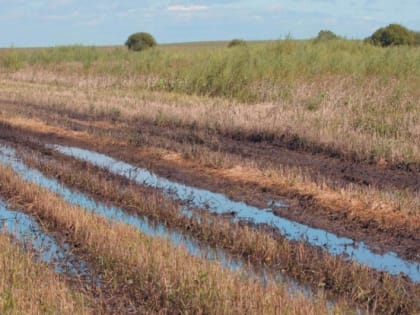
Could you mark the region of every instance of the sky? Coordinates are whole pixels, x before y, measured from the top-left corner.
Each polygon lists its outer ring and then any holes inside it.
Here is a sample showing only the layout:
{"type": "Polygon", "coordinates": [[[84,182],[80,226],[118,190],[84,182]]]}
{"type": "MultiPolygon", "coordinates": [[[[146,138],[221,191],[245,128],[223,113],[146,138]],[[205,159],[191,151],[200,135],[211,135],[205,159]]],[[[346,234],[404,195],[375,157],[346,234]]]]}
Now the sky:
{"type": "Polygon", "coordinates": [[[248,40],[280,39],[288,36],[299,39],[315,37],[319,31],[327,29],[347,38],[364,38],[370,35],[378,28],[393,23],[398,23],[415,30],[420,30],[420,0],[385,0],[381,1],[371,0],[290,0],[278,1],[266,0],[254,1],[218,0],[212,1],[206,0],[144,1],[121,0],[0,0],[0,47],[23,47],[69,45],[73,44],[92,45],[114,45],[123,44],[128,36],[135,32],[149,32],[161,43],[220,40],[228,40],[234,38],[242,38],[248,40]]]}

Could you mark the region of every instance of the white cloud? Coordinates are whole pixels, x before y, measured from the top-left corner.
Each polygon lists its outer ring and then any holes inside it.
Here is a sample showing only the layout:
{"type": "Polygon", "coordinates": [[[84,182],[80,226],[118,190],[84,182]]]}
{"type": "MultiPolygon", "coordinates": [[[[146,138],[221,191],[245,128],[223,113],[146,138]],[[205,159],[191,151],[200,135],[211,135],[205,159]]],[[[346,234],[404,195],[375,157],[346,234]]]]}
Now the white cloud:
{"type": "Polygon", "coordinates": [[[203,11],[208,10],[208,6],[204,5],[171,5],[173,6],[168,6],[167,10],[169,11],[184,12],[203,11]]]}
{"type": "Polygon", "coordinates": [[[52,14],[40,16],[41,19],[47,21],[60,21],[69,20],[76,17],[79,17],[80,15],[79,11],[75,11],[69,14],[60,15],[52,14]]]}

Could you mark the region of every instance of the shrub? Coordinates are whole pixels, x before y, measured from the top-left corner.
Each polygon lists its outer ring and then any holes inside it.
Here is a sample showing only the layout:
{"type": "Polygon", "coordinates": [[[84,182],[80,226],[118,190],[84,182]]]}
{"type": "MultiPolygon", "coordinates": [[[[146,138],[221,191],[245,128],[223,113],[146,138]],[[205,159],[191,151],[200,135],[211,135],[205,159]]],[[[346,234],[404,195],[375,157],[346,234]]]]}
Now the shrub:
{"type": "Polygon", "coordinates": [[[246,42],[244,40],[240,39],[235,39],[231,40],[228,44],[228,48],[230,48],[238,46],[245,46],[246,44],[246,42]]]}
{"type": "Polygon", "coordinates": [[[380,28],[374,32],[372,36],[368,39],[372,44],[384,47],[398,45],[415,45],[415,37],[413,32],[406,28],[398,24],[391,24],[386,27],[380,28]]]}
{"type": "Polygon", "coordinates": [[[141,51],[145,49],[150,48],[157,45],[156,41],[152,35],[148,33],[142,32],[138,32],[140,33],[135,33],[129,36],[125,44],[128,48],[130,50],[137,51],[141,51]]]}
{"type": "Polygon", "coordinates": [[[339,38],[335,33],[329,30],[321,30],[318,34],[314,41],[318,42],[327,41],[337,39],[339,38]]]}
{"type": "Polygon", "coordinates": [[[420,46],[420,32],[414,32],[415,44],[416,46],[420,46]]]}

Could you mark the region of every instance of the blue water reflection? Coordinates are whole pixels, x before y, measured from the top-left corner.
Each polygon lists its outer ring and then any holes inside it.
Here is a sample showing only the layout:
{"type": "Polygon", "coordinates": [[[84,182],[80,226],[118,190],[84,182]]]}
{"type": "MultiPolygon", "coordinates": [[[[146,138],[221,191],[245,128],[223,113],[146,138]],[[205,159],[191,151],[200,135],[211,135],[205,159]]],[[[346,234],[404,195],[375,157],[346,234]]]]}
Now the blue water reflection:
{"type": "Polygon", "coordinates": [[[85,263],[77,258],[71,251],[71,247],[67,244],[57,242],[56,239],[46,234],[32,217],[17,211],[9,210],[4,202],[0,200],[0,231],[9,233],[17,241],[19,245],[32,252],[37,260],[47,263],[53,267],[58,273],[67,273],[88,276],[90,273],[85,263]]]}
{"type": "MultiPolygon", "coordinates": [[[[168,197],[186,202],[192,207],[198,207],[219,214],[234,213],[236,220],[250,221],[256,224],[266,224],[276,229],[288,240],[303,240],[312,245],[324,248],[332,255],[344,254],[350,259],[375,269],[388,272],[393,275],[404,274],[416,282],[420,282],[420,263],[407,261],[399,257],[396,253],[388,252],[382,255],[374,253],[364,242],[356,242],[351,239],[337,236],[324,230],[310,227],[275,215],[270,207],[262,209],[247,204],[229,199],[224,195],[174,182],[159,176],[149,171],[115,159],[103,154],[74,147],[69,147],[58,145],[51,146],[63,154],[83,160],[105,169],[115,174],[123,176],[140,184],[162,190],[168,197]]],[[[282,206],[283,204],[273,200],[271,206],[282,206]]]]}

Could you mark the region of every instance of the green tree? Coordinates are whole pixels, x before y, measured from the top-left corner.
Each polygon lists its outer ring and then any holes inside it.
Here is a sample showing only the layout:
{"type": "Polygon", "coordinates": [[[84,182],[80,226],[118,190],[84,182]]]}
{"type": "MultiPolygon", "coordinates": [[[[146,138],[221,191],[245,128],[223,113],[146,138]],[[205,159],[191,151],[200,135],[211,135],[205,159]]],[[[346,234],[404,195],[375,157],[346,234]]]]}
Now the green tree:
{"type": "Polygon", "coordinates": [[[374,32],[372,36],[368,39],[372,44],[384,47],[390,46],[401,45],[415,45],[415,37],[413,32],[401,25],[397,24],[391,24],[386,27],[380,28],[374,32]]]}
{"type": "Polygon", "coordinates": [[[415,45],[418,46],[420,46],[420,32],[414,32],[415,41],[415,45]]]}
{"type": "Polygon", "coordinates": [[[246,46],[246,42],[244,40],[240,39],[235,39],[231,40],[228,44],[228,48],[230,48],[238,46],[246,46]]]}
{"type": "Polygon", "coordinates": [[[130,50],[137,51],[141,51],[145,49],[153,47],[157,45],[157,43],[155,39],[151,34],[143,32],[138,32],[140,33],[135,33],[129,36],[125,44],[128,48],[130,50]]]}
{"type": "Polygon", "coordinates": [[[321,30],[318,34],[314,41],[318,42],[327,41],[337,39],[339,38],[335,33],[329,30],[321,30]]]}

